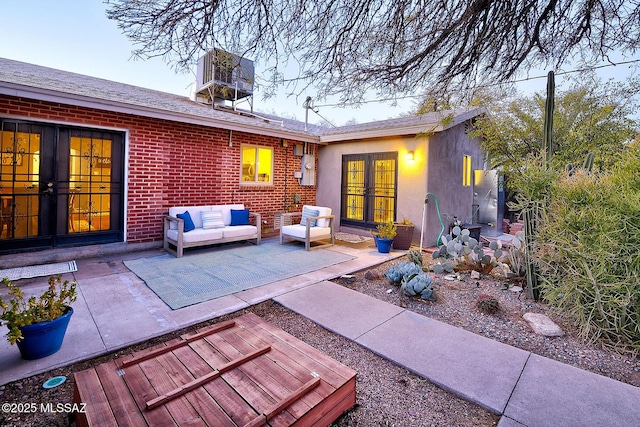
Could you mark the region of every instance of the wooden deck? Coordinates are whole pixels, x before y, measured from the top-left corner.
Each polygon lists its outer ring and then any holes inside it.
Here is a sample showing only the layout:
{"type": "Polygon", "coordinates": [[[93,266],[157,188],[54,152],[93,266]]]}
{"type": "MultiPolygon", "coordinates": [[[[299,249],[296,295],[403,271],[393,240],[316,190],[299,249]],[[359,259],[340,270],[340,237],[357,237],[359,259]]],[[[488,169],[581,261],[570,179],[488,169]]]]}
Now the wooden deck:
{"type": "Polygon", "coordinates": [[[75,374],[74,402],[86,404],[86,414],[77,414],[77,426],[181,426],[186,425],[213,426],[326,426],[355,405],[356,372],[290,335],[252,314],[246,314],[233,320],[216,324],[154,347],[75,374]]]}

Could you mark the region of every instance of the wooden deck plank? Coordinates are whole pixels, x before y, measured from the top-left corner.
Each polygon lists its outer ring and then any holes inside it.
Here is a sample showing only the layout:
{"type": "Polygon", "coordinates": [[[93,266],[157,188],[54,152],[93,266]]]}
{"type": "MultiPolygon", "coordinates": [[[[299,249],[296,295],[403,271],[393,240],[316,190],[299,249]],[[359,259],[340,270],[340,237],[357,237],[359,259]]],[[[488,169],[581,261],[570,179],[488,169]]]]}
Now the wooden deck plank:
{"type": "MultiPolygon", "coordinates": [[[[284,353],[276,348],[272,347],[272,351],[264,356],[270,363],[261,363],[259,366],[274,378],[282,378],[282,370],[291,376],[286,376],[282,379],[291,380],[285,385],[292,390],[299,387],[313,377],[310,371],[306,368],[299,364],[287,354],[284,353]]],[[[315,389],[305,395],[301,400],[311,407],[317,404],[327,395],[333,392],[334,388],[325,383],[317,390],[315,389]]],[[[235,328],[234,332],[250,345],[254,346],[266,344],[266,341],[251,328],[235,328]]]]}
{"type": "MultiPolygon", "coordinates": [[[[158,358],[147,360],[138,364],[153,387],[155,391],[161,395],[175,389],[177,385],[158,360],[158,358]]],[[[191,425],[205,425],[204,421],[202,420],[194,409],[184,397],[181,397],[170,401],[161,407],[165,407],[178,425],[188,424],[191,425]]],[[[172,354],[168,353],[159,357],[176,357],[172,354]]]]}
{"type": "Polygon", "coordinates": [[[266,338],[273,348],[281,351],[286,354],[310,371],[319,374],[324,380],[335,388],[339,387],[342,383],[356,374],[356,371],[334,360],[325,354],[261,319],[252,313],[242,316],[241,324],[257,328],[266,332],[268,337],[266,338]]]}
{"type": "Polygon", "coordinates": [[[203,387],[216,401],[225,411],[228,415],[237,425],[241,426],[247,423],[255,417],[258,413],[255,409],[248,404],[224,379],[220,378],[207,384],[203,387]]]}
{"type": "Polygon", "coordinates": [[[103,426],[107,427],[112,426],[117,427],[117,422],[109,404],[107,397],[103,389],[95,369],[88,369],[74,374],[74,386],[77,390],[79,400],[75,403],[88,403],[86,413],[77,415],[82,415],[81,423],[86,422],[87,425],[103,426]],[[91,396],[90,404],[83,398],[86,396],[91,396]]]}
{"type": "Polygon", "coordinates": [[[176,424],[166,407],[160,407],[150,410],[145,410],[146,401],[159,395],[154,389],[139,364],[136,364],[124,369],[125,374],[123,377],[142,415],[150,426],[161,425],[170,425],[175,426],[176,424]]]}
{"type": "Polygon", "coordinates": [[[222,375],[222,378],[258,413],[263,413],[277,402],[274,398],[261,387],[260,384],[255,382],[239,369],[230,371],[222,375]]]}
{"type": "Polygon", "coordinates": [[[235,319],[206,327],[133,355],[126,356],[115,362],[108,362],[78,377],[79,381],[74,389],[74,399],[97,407],[106,405],[103,415],[111,413],[112,422],[100,420],[99,424],[81,416],[76,418],[78,426],[129,425],[177,425],[242,426],[254,420],[256,425],[264,422],[260,415],[269,413],[269,425],[288,426],[327,425],[355,404],[355,384],[356,372],[252,314],[247,314],[235,319]],[[145,410],[145,403],[164,395],[171,395],[181,388],[189,389],[186,393],[151,410],[145,410]],[[217,369],[231,369],[216,379],[203,383],[217,369]],[[242,355],[257,356],[248,361],[235,360],[242,355]],[[118,376],[118,368],[125,362],[124,376],[118,376]],[[265,354],[264,346],[272,346],[265,354]],[[230,321],[236,324],[228,327],[230,321]]]}
{"type": "Polygon", "coordinates": [[[224,322],[218,323],[188,334],[186,334],[162,344],[139,352],[122,360],[122,367],[126,367],[152,358],[156,356],[173,350],[189,344],[189,343],[200,339],[208,335],[214,334],[222,330],[235,326],[235,321],[232,320],[224,322]]]}
{"type": "MultiPolygon", "coordinates": [[[[170,377],[175,381],[176,387],[160,396],[147,402],[147,408],[150,409],[159,406],[186,394],[191,391],[202,386],[207,382],[214,380],[222,374],[236,368],[269,351],[271,347],[265,347],[245,355],[241,355],[237,358],[226,363],[220,366],[220,368],[195,379],[190,373],[188,377],[181,378],[179,374],[184,367],[180,362],[175,355],[164,354],[156,358],[167,371],[170,377]]],[[[184,372],[188,372],[185,368],[184,372]]]]}
{"type": "Polygon", "coordinates": [[[325,398],[323,402],[312,409],[302,418],[298,421],[300,426],[327,426],[345,412],[352,408],[356,403],[356,376],[340,387],[333,393],[325,398]]]}
{"type": "MultiPolygon", "coordinates": [[[[259,382],[265,390],[278,401],[285,399],[305,383],[299,380],[286,371],[275,366],[271,360],[266,358],[259,358],[240,367],[241,370],[256,382],[259,382]]],[[[230,345],[223,350],[227,354],[231,354],[234,348],[238,354],[243,354],[251,351],[255,348],[242,337],[237,334],[241,330],[237,328],[235,329],[222,332],[217,335],[230,345]]],[[[305,402],[305,399],[300,399],[291,405],[290,412],[297,419],[315,405],[305,402]]],[[[255,345],[264,345],[265,340],[254,340],[255,345]]],[[[306,379],[308,381],[315,379],[308,373],[306,379]]],[[[322,400],[319,395],[318,400],[322,400]]]]}
{"type": "Polygon", "coordinates": [[[138,407],[132,395],[123,378],[117,375],[118,367],[116,363],[112,361],[100,365],[95,368],[96,372],[104,390],[114,416],[119,426],[142,426],[146,425],[146,421],[138,409],[138,407]]]}
{"type": "Polygon", "coordinates": [[[303,350],[307,357],[321,361],[323,365],[342,375],[346,379],[351,378],[356,372],[352,369],[302,341],[289,334],[283,330],[268,322],[253,313],[248,313],[242,316],[242,321],[256,326],[267,332],[269,337],[271,336],[275,337],[299,351],[303,350]]]}
{"type": "Polygon", "coordinates": [[[132,354],[124,355],[118,358],[116,362],[120,368],[124,368],[133,365],[136,360],[139,362],[143,361],[144,356],[157,352],[161,352],[166,349],[173,347],[177,344],[181,344],[184,340],[182,338],[178,337],[165,342],[157,344],[148,348],[144,349],[132,354]]]}

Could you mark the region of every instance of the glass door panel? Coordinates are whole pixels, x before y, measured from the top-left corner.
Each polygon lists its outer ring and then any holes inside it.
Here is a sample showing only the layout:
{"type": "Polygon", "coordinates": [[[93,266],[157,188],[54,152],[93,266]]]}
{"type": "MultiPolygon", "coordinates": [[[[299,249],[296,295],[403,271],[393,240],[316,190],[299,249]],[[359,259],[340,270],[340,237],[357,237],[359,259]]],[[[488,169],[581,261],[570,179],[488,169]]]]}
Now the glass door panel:
{"type": "Polygon", "coordinates": [[[74,136],[70,137],[69,166],[70,175],[68,201],[68,233],[79,233],[110,230],[111,195],[112,140],[100,138],[102,137],[80,136],[74,136]]]}
{"type": "Polygon", "coordinates": [[[350,220],[355,220],[364,221],[365,179],[365,160],[346,160],[346,195],[345,193],[346,204],[345,217],[350,220]]]}
{"type": "Polygon", "coordinates": [[[342,167],[342,197],[341,224],[367,228],[372,228],[381,223],[395,220],[396,200],[397,191],[396,187],[397,177],[397,153],[372,153],[370,154],[348,155],[343,156],[342,167]]]}
{"type": "Polygon", "coordinates": [[[39,173],[41,134],[22,130],[15,124],[6,124],[0,132],[1,157],[0,178],[0,193],[1,207],[0,216],[2,228],[0,230],[0,239],[9,239],[34,237],[39,235],[39,220],[40,202],[39,198],[40,178],[39,173]]]}

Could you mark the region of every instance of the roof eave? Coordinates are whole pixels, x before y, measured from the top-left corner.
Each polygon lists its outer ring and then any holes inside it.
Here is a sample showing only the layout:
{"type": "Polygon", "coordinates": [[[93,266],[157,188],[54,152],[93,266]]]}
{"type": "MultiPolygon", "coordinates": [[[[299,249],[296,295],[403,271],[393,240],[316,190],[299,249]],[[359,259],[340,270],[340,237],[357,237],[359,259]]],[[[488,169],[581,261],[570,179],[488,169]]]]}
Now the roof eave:
{"type": "Polygon", "coordinates": [[[294,139],[302,142],[321,143],[319,136],[282,129],[272,129],[235,122],[231,120],[223,120],[176,112],[96,98],[33,87],[0,81],[0,94],[5,95],[75,106],[89,108],[153,118],[218,128],[229,130],[288,139],[294,139]]]}
{"type": "Polygon", "coordinates": [[[405,135],[416,135],[427,132],[439,132],[443,130],[442,126],[438,125],[432,128],[424,125],[411,126],[373,130],[360,131],[345,133],[321,135],[320,140],[321,143],[326,143],[347,141],[368,139],[372,139],[405,135]]]}

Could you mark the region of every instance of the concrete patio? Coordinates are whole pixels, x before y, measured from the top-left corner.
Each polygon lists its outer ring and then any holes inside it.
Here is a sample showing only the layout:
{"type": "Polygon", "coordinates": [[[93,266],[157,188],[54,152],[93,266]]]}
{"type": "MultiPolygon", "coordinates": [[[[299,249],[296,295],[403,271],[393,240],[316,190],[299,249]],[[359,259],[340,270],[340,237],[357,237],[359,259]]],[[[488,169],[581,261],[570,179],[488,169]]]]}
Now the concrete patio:
{"type": "MultiPolygon", "coordinates": [[[[79,298],[74,306],[75,312],[62,348],[57,354],[35,361],[22,361],[18,351],[2,339],[0,343],[0,385],[82,360],[88,359],[271,299],[324,327],[353,341],[427,379],[447,390],[502,416],[499,427],[534,426],[624,426],[640,425],[640,388],[635,387],[527,352],[414,313],[330,282],[329,280],[405,255],[405,250],[380,255],[372,244],[338,245],[329,248],[357,257],[352,260],[307,274],[173,311],[123,264],[123,260],[152,256],[163,252],[154,248],[133,252],[124,252],[116,246],[98,251],[89,258],[77,260],[78,270],[75,274],[79,285],[79,298]]],[[[36,253],[0,257],[0,266],[7,267],[68,260],[70,253],[52,251],[48,253],[36,253]]],[[[46,279],[22,279],[19,284],[34,292],[46,286],[46,279]]]]}

